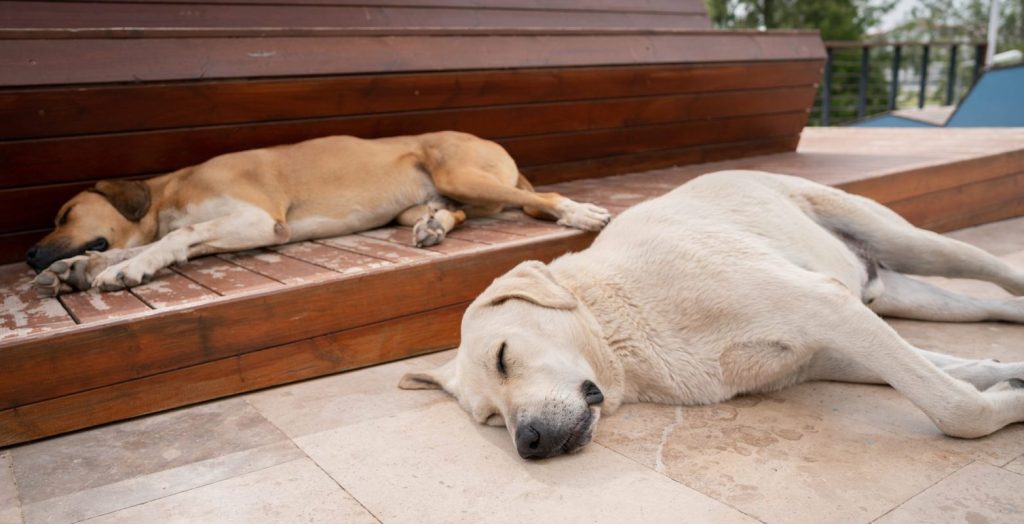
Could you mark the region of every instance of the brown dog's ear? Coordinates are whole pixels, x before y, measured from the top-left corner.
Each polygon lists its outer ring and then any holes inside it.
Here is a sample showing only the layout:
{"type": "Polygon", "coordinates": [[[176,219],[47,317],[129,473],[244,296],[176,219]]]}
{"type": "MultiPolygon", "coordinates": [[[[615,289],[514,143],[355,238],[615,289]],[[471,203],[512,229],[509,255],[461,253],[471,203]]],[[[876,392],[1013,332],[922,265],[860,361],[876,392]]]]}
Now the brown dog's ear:
{"type": "Polygon", "coordinates": [[[571,292],[556,281],[554,276],[546,265],[538,261],[528,261],[520,264],[504,275],[496,279],[480,296],[481,303],[489,305],[497,305],[511,299],[521,299],[543,307],[556,309],[571,310],[577,308],[577,299],[571,292]]]}
{"type": "Polygon", "coordinates": [[[399,383],[399,388],[404,389],[442,389],[454,395],[455,391],[455,358],[441,366],[432,370],[421,372],[413,372],[405,374],[401,379],[399,383]]]}
{"type": "Polygon", "coordinates": [[[141,181],[129,180],[110,180],[97,182],[93,191],[102,195],[127,219],[136,222],[142,219],[149,210],[151,203],[151,196],[148,186],[141,181]]]}

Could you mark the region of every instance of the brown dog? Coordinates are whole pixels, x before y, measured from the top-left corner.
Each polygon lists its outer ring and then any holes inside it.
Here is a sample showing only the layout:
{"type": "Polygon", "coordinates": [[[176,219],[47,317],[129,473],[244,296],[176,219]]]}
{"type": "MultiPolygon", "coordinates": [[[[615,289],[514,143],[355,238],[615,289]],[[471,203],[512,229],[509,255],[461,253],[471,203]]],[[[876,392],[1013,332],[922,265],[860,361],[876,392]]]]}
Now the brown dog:
{"type": "Polygon", "coordinates": [[[382,226],[394,221],[413,228],[413,242],[418,246],[435,245],[468,216],[484,216],[501,212],[505,206],[521,206],[530,216],[556,219],[560,225],[599,231],[611,218],[606,210],[590,204],[578,203],[555,193],[535,193],[506,151],[498,144],[467,134],[447,131],[420,135],[367,140],[346,136],[320,138],[296,144],[222,155],[202,164],[143,181],[104,181],[72,198],[58,212],[55,230],[27,252],[27,263],[40,272],[34,283],[41,294],[51,295],[94,287],[112,291],[145,283],[161,268],[202,255],[343,235],[382,226]]]}

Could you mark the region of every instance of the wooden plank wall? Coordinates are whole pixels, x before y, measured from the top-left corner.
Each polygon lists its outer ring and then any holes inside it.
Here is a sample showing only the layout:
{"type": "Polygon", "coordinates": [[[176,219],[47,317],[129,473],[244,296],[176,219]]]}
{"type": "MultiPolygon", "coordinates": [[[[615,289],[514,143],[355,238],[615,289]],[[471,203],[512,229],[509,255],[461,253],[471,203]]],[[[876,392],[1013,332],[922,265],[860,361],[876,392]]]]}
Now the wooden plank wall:
{"type": "Polygon", "coordinates": [[[0,2],[0,210],[0,263],[17,260],[49,228],[59,203],[103,178],[153,176],[225,153],[339,133],[370,137],[456,129],[497,140],[510,150],[528,176],[542,183],[794,148],[813,98],[824,54],[816,33],[726,33],[709,31],[701,0],[488,0],[425,0],[366,2],[351,0],[208,0],[198,3],[180,1],[106,0],[99,2],[0,2]]]}

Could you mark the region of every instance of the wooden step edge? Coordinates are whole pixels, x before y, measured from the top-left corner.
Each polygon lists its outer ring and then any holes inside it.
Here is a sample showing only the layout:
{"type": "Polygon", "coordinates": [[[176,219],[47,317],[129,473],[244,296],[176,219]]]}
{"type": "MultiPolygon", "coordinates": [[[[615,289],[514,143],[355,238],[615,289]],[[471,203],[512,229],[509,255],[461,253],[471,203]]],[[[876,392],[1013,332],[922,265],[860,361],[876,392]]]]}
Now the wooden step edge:
{"type": "Polygon", "coordinates": [[[276,38],[329,37],[374,37],[419,36],[443,37],[544,36],[600,36],[604,37],[627,36],[692,36],[710,35],[751,36],[777,38],[818,36],[818,30],[800,30],[794,29],[765,31],[736,29],[730,30],[701,29],[613,27],[604,28],[572,27],[559,28],[543,27],[512,28],[506,27],[424,27],[420,28],[398,27],[373,27],[355,28],[333,27],[268,27],[138,27],[54,28],[0,28],[0,40],[110,39],[177,38],[276,38]]]}
{"type": "Polygon", "coordinates": [[[237,394],[455,347],[458,343],[459,324],[468,301],[441,308],[290,343],[245,353],[14,408],[0,411],[0,448],[72,431],[237,394]]]}
{"type": "Polygon", "coordinates": [[[910,168],[902,168],[874,177],[837,184],[838,188],[873,199],[885,204],[915,197],[938,191],[946,190],[1017,173],[1024,164],[1024,148],[1015,150],[989,154],[958,160],[938,160],[934,162],[910,168]]]}
{"type": "Polygon", "coordinates": [[[521,243],[511,248],[495,247],[352,278],[228,298],[216,302],[112,322],[34,338],[26,342],[6,341],[0,344],[0,409],[13,408],[178,368],[357,327],[426,310],[432,310],[474,299],[492,280],[526,259],[550,260],[566,252],[586,248],[596,235],[570,230],[564,234],[521,243]],[[127,357],[133,365],[124,365],[127,357]]]}

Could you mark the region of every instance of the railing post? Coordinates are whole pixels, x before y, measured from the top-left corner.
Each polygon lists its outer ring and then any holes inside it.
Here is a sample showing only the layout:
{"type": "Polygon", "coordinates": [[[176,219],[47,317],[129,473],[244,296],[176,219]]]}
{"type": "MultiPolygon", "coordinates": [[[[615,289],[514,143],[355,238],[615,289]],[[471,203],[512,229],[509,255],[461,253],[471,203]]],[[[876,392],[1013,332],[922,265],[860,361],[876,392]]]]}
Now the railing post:
{"type": "Polygon", "coordinates": [[[986,53],[986,44],[976,44],[975,48],[975,52],[973,74],[972,84],[977,82],[981,74],[982,69],[984,65],[986,53]]]}
{"type": "Polygon", "coordinates": [[[950,46],[949,68],[947,76],[947,88],[945,105],[951,105],[954,99],[956,79],[957,77],[957,61],[958,47],[955,43],[950,46]]]}
{"type": "Polygon", "coordinates": [[[833,61],[833,48],[826,48],[827,53],[822,90],[821,125],[824,126],[829,126],[831,103],[831,92],[833,61]]]}
{"type": "Polygon", "coordinates": [[[865,116],[865,110],[867,94],[867,87],[869,60],[869,54],[870,48],[864,45],[861,52],[861,60],[858,83],[857,118],[860,119],[865,116]]]}
{"type": "Polygon", "coordinates": [[[922,51],[921,75],[918,98],[918,107],[923,108],[925,103],[925,99],[928,75],[929,55],[930,48],[929,44],[924,44],[922,51]]]}
{"type": "Polygon", "coordinates": [[[894,45],[894,50],[891,74],[891,80],[888,104],[888,109],[892,110],[896,109],[896,105],[899,88],[899,78],[902,46],[898,44],[894,45]]]}

